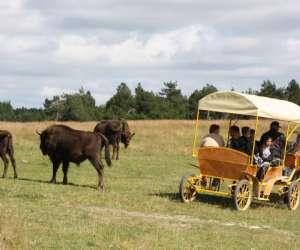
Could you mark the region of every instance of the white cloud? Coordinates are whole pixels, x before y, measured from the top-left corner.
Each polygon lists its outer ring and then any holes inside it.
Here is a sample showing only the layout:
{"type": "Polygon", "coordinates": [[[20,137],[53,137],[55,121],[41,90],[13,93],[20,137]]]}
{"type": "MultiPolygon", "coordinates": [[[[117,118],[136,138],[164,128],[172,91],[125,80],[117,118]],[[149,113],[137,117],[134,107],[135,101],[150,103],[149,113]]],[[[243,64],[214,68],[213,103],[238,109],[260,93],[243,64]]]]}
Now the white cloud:
{"type": "Polygon", "coordinates": [[[208,47],[208,44],[214,40],[214,35],[213,31],[204,29],[201,25],[194,25],[168,32],[152,34],[148,39],[143,39],[138,32],[134,34],[130,34],[127,39],[118,43],[108,45],[99,43],[99,40],[95,36],[86,38],[78,35],[69,35],[63,36],[59,43],[59,47],[55,54],[57,61],[67,63],[73,62],[78,63],[106,63],[112,66],[132,67],[147,66],[157,66],[168,64],[173,64],[172,60],[178,55],[191,52],[194,49],[199,49],[208,47]]]}
{"type": "Polygon", "coordinates": [[[184,93],[188,93],[208,82],[215,84],[221,88],[235,87],[236,89],[257,88],[263,79],[270,79],[283,85],[292,78],[300,79],[299,67],[300,63],[300,29],[298,25],[300,18],[300,3],[295,0],[289,1],[275,0],[257,1],[239,1],[235,0],[221,1],[172,0],[164,1],[127,0],[123,1],[111,0],[89,0],[84,2],[72,0],[35,1],[30,0],[0,1],[0,85],[2,93],[16,105],[41,106],[45,97],[78,90],[82,86],[91,90],[99,104],[105,101],[113,94],[118,83],[125,80],[132,88],[140,81],[149,89],[158,90],[164,81],[177,80],[184,93]],[[235,82],[240,85],[232,86],[235,82]]]}
{"type": "Polygon", "coordinates": [[[41,92],[41,94],[44,98],[51,97],[58,95],[65,94],[74,93],[75,91],[70,89],[66,89],[62,88],[54,87],[45,86],[45,88],[44,86],[41,92]]]}

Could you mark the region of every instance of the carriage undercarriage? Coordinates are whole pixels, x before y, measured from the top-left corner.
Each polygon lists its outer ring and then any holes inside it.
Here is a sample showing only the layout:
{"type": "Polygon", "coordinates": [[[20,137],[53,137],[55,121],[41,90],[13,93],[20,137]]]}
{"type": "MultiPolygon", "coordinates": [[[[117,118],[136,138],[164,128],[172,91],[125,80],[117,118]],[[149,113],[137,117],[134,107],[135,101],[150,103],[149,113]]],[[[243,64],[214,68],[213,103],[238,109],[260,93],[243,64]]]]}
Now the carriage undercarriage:
{"type": "Polygon", "coordinates": [[[274,183],[274,187],[277,187],[276,192],[268,192],[269,182],[260,182],[256,179],[248,178],[244,178],[240,180],[224,179],[224,178],[200,175],[188,174],[183,177],[180,184],[180,190],[179,190],[182,201],[186,203],[191,202],[196,199],[197,195],[200,194],[212,195],[222,197],[232,198],[234,206],[237,210],[242,211],[247,210],[250,206],[253,200],[262,201],[270,201],[270,196],[275,193],[281,197],[287,205],[290,210],[296,210],[299,205],[300,197],[299,182],[299,178],[295,179],[295,171],[288,177],[283,177],[279,179],[274,183]],[[221,189],[221,184],[223,184],[226,183],[227,191],[221,189]],[[203,182],[203,178],[208,181],[203,182]]]}

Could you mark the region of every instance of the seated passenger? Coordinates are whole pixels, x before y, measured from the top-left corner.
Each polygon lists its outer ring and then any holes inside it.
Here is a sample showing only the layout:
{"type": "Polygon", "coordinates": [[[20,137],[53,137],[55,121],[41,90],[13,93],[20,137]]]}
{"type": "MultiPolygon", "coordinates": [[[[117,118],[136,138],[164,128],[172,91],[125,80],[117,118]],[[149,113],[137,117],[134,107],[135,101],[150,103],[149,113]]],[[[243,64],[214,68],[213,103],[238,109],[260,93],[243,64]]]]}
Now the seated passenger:
{"type": "Polygon", "coordinates": [[[239,127],[234,125],[230,127],[230,145],[229,143],[230,148],[237,150],[241,149],[240,148],[240,140],[239,142],[240,136],[240,131],[239,127]]]}
{"type": "MultiPolygon", "coordinates": [[[[219,134],[220,132],[220,126],[216,124],[212,124],[209,129],[209,134],[203,137],[200,143],[200,146],[203,147],[224,147],[225,145],[225,143],[223,137],[219,134]]],[[[220,181],[221,180],[214,178],[212,183],[212,187],[216,189],[220,186],[220,181]]],[[[207,185],[207,177],[203,176],[201,180],[201,186],[205,188],[207,185]]]]}
{"type": "Polygon", "coordinates": [[[265,142],[260,149],[259,153],[259,157],[257,157],[256,161],[257,161],[259,168],[258,173],[257,171],[257,176],[260,181],[262,180],[269,167],[274,159],[274,151],[273,142],[271,137],[269,137],[265,142]]]}
{"type": "Polygon", "coordinates": [[[209,129],[209,134],[205,136],[201,139],[200,146],[203,147],[224,147],[225,143],[223,137],[219,134],[220,132],[220,126],[216,124],[212,124],[209,129]]]}
{"type": "MultiPolygon", "coordinates": [[[[296,139],[295,143],[291,144],[288,144],[288,154],[292,154],[299,158],[300,154],[300,134],[298,134],[296,139]]],[[[294,166],[294,164],[292,165],[286,165],[283,170],[283,175],[285,176],[289,176],[291,173],[294,166]]]]}
{"type": "Polygon", "coordinates": [[[299,156],[300,156],[300,134],[298,134],[296,140],[297,141],[293,144],[292,148],[291,153],[296,155],[299,156]]]}
{"type": "Polygon", "coordinates": [[[273,121],[270,126],[270,130],[263,134],[260,141],[260,146],[264,145],[265,144],[267,139],[270,138],[272,138],[274,151],[274,157],[282,159],[284,149],[285,145],[285,140],[284,135],[278,130],[281,128],[280,125],[278,121],[273,121]]]}
{"type": "Polygon", "coordinates": [[[249,155],[253,154],[252,153],[252,145],[250,137],[250,128],[248,127],[243,127],[242,130],[242,135],[239,139],[239,151],[243,152],[249,155]]]}

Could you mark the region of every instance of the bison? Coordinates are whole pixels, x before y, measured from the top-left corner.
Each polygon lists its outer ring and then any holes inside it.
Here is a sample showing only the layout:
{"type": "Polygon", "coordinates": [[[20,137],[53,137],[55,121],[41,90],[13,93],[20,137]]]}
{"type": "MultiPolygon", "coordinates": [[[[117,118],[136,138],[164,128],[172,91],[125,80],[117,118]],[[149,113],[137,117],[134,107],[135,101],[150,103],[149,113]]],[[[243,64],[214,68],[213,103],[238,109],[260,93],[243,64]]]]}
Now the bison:
{"type": "Polygon", "coordinates": [[[44,155],[48,155],[53,165],[53,173],[50,183],[56,183],[56,174],[61,162],[64,176],[63,177],[63,185],[68,183],[67,175],[70,161],[78,165],[82,162],[88,159],[97,171],[98,175],[98,188],[103,191],[104,183],[103,179],[104,177],[104,166],[101,160],[100,151],[103,145],[105,146],[105,159],[108,165],[111,166],[111,162],[108,141],[106,137],[101,133],[76,130],[64,125],[53,125],[41,132],[36,131],[40,136],[40,148],[43,154],[44,155]]]}
{"type": "Polygon", "coordinates": [[[8,131],[4,130],[0,130],[0,156],[2,159],[4,163],[4,169],[2,178],[5,178],[6,176],[9,163],[9,159],[8,161],[7,155],[9,156],[11,163],[13,167],[14,173],[14,178],[18,178],[16,167],[16,162],[14,156],[14,152],[12,134],[8,131]]]}
{"type": "Polygon", "coordinates": [[[113,146],[113,152],[112,159],[120,160],[119,159],[119,145],[121,141],[125,146],[126,149],[129,145],[130,141],[136,133],[131,133],[129,126],[126,120],[122,119],[118,119],[120,120],[104,120],[100,122],[95,126],[94,131],[103,134],[108,139],[109,143],[109,144],[113,146]]]}

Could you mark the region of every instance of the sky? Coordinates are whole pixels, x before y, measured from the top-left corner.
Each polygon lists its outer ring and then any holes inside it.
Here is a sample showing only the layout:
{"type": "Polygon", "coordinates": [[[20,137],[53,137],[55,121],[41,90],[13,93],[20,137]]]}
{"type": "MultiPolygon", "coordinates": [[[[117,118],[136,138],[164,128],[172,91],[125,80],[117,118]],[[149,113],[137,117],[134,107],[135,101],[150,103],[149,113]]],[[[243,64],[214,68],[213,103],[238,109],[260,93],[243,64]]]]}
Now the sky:
{"type": "Polygon", "coordinates": [[[145,89],[158,92],[164,81],[177,81],[184,94],[188,95],[195,89],[200,89],[208,82],[223,90],[233,88],[240,90],[251,88],[258,89],[263,80],[269,79],[281,86],[285,85],[292,79],[300,80],[300,2],[295,0],[286,1],[282,0],[225,0],[221,1],[183,0],[89,0],[82,1],[72,0],[0,0],[0,101],[10,101],[16,107],[41,107],[45,98],[64,93],[71,93],[78,90],[81,86],[91,91],[98,104],[103,104],[112,96],[120,82],[126,82],[133,91],[139,81],[145,89]]]}

